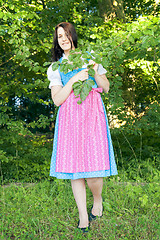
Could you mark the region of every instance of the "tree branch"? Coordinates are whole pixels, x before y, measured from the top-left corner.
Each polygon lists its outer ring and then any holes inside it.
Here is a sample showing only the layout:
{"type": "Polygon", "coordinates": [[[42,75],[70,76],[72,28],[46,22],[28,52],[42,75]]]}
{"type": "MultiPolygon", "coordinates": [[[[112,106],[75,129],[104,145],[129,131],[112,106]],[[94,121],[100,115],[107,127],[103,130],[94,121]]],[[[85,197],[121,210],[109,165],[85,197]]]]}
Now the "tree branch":
{"type": "Polygon", "coordinates": [[[42,1],[43,9],[47,8],[46,7],[44,0],[40,0],[42,1]]]}

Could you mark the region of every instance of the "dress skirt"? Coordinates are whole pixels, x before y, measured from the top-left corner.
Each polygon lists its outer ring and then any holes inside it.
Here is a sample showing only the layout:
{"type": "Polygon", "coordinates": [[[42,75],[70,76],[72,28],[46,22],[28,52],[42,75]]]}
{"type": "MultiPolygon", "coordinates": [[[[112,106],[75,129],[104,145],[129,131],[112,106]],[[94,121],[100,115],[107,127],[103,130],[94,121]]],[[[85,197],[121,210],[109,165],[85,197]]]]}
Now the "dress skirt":
{"type": "Polygon", "coordinates": [[[78,99],[74,95],[73,90],[66,100],[59,108],[56,120],[54,137],[53,146],[53,150],[51,160],[50,175],[59,179],[76,179],[83,178],[104,177],[117,174],[117,169],[115,161],[113,149],[107,117],[105,108],[99,92],[103,92],[101,88],[93,88],[87,97],[85,101],[81,104],[77,104],[78,99]]]}

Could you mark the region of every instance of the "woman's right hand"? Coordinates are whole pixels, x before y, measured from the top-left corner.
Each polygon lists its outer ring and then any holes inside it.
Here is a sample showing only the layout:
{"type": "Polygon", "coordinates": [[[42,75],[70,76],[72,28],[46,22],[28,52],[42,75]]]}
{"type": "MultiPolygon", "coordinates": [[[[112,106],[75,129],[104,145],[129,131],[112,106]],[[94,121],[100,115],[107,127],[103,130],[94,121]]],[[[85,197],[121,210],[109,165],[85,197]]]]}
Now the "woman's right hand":
{"type": "Polygon", "coordinates": [[[89,78],[88,69],[84,69],[82,70],[75,75],[71,78],[73,82],[74,83],[78,81],[79,80],[83,81],[89,78]]]}

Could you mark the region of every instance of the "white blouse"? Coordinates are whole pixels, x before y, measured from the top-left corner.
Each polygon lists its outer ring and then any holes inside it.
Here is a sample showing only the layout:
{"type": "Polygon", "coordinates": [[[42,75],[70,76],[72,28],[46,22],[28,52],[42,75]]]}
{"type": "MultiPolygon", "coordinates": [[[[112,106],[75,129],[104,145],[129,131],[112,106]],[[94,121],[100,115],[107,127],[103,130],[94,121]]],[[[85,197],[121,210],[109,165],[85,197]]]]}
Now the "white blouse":
{"type": "MultiPolygon", "coordinates": [[[[47,72],[47,76],[50,82],[49,86],[50,90],[52,86],[54,86],[59,85],[63,87],[63,85],[61,79],[60,74],[58,69],[54,71],[52,69],[52,64],[51,64],[48,69],[47,72]]],[[[100,63],[98,66],[98,74],[101,75],[106,74],[107,71],[106,70],[100,63]]],[[[87,65],[89,64],[85,64],[81,67],[83,68],[87,68],[87,65]]],[[[62,60],[64,59],[67,59],[65,55],[63,53],[62,60]]]]}

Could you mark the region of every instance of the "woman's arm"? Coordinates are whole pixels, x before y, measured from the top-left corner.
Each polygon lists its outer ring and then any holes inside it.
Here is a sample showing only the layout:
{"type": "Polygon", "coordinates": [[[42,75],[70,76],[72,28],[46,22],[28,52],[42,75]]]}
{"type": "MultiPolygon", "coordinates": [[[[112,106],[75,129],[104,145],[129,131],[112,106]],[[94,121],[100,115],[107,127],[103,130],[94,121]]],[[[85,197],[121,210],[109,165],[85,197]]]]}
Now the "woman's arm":
{"type": "Polygon", "coordinates": [[[64,87],[58,86],[52,86],[51,89],[51,93],[52,99],[54,103],[56,106],[60,106],[69,96],[73,88],[72,87],[73,84],[79,80],[83,81],[87,79],[88,79],[89,75],[88,77],[88,69],[85,69],[81,71],[71,78],[68,82],[64,87]]]}
{"type": "Polygon", "coordinates": [[[89,63],[90,65],[93,64],[93,69],[95,70],[95,74],[94,77],[98,86],[99,87],[103,89],[106,94],[109,90],[109,82],[106,76],[105,75],[105,74],[100,75],[98,72],[98,64],[96,63],[92,60],[90,60],[89,63]]]}
{"type": "Polygon", "coordinates": [[[53,101],[56,106],[60,106],[68,97],[70,94],[72,90],[72,86],[73,84],[71,78],[70,80],[64,87],[58,86],[52,86],[51,89],[51,93],[52,99],[53,101]]]}
{"type": "Polygon", "coordinates": [[[104,75],[106,74],[99,75],[98,72],[95,71],[95,73],[94,77],[98,86],[98,87],[103,88],[103,89],[106,94],[109,90],[109,82],[106,76],[104,75]]]}

